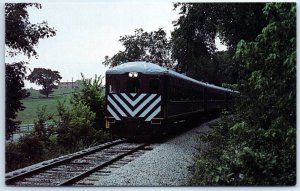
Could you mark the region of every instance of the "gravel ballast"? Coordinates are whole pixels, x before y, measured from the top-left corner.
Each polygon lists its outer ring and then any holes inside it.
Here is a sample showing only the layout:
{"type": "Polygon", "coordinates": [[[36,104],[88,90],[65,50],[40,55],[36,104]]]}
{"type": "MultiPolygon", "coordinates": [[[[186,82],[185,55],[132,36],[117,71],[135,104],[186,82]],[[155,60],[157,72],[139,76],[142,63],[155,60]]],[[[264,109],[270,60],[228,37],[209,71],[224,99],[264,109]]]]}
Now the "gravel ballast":
{"type": "Polygon", "coordinates": [[[108,176],[101,177],[95,186],[184,186],[188,184],[190,173],[187,168],[192,165],[194,156],[197,152],[196,147],[199,142],[196,141],[196,138],[199,134],[204,133],[210,130],[209,125],[216,120],[213,120],[186,132],[161,144],[152,145],[153,150],[147,152],[133,161],[115,170],[108,176]]]}

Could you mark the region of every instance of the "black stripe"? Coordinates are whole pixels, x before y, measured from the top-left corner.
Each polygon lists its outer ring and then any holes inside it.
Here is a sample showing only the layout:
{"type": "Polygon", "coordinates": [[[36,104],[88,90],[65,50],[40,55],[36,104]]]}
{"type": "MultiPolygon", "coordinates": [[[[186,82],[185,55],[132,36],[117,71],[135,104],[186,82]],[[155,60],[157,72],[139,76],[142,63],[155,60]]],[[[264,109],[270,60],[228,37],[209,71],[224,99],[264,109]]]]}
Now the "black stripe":
{"type": "MultiPolygon", "coordinates": [[[[150,116],[160,105],[161,107],[161,102],[158,103],[146,114],[144,118],[146,119],[149,115],[150,116]]],[[[159,115],[161,111],[157,114],[158,115],[159,115]]]]}
{"type": "MultiPolygon", "coordinates": [[[[122,93],[114,93],[115,96],[116,95],[125,103],[127,107],[134,111],[147,99],[154,94],[146,94],[134,107],[120,94],[122,93]]],[[[150,105],[160,97],[161,96],[157,94],[135,115],[135,117],[139,117],[139,115],[145,111],[150,105]]],[[[131,115],[113,95],[113,94],[109,94],[111,95],[109,96],[117,105],[125,114],[127,117],[131,117],[131,115]]],[[[113,110],[120,118],[120,119],[124,118],[110,102],[108,101],[109,106],[113,109],[113,110]]],[[[162,103],[160,102],[152,108],[146,115],[145,117],[149,116],[151,113],[152,112],[162,103]]],[[[134,97],[138,97],[142,94],[138,94],[134,97]]],[[[127,93],[125,94],[130,98],[127,93]]],[[[134,101],[133,99],[132,101],[134,101]]]]}
{"type": "MultiPolygon", "coordinates": [[[[132,107],[130,103],[120,94],[122,93],[118,93],[117,95],[126,105],[128,107],[132,110],[135,108],[133,107],[132,107]]],[[[127,116],[131,116],[127,111],[115,97],[113,97],[113,99],[118,106],[122,109],[127,116]]]]}
{"type": "MultiPolygon", "coordinates": [[[[153,97],[152,100],[149,101],[136,115],[137,116],[141,115],[141,113],[143,113],[154,101],[160,97],[160,95],[157,95],[153,97]]],[[[151,95],[150,93],[148,97],[151,95]]],[[[160,103],[161,102],[157,103],[160,104],[160,103]]]]}
{"type": "MultiPolygon", "coordinates": [[[[147,99],[148,99],[149,96],[151,96],[151,94],[146,94],[133,108],[134,110],[138,107],[147,99]]],[[[150,100],[150,102],[151,102],[151,101],[150,100]]]]}
{"type": "MultiPolygon", "coordinates": [[[[118,94],[119,98],[133,111],[143,103],[151,94],[147,94],[134,106],[133,106],[120,94],[118,94]]],[[[141,95],[140,93],[137,97],[141,95]]],[[[135,101],[136,99],[135,100],[131,100],[131,101],[135,101]]],[[[127,96],[129,95],[127,94],[126,94],[127,96]]]]}
{"type": "MultiPolygon", "coordinates": [[[[121,104],[122,103],[119,103],[117,99],[113,96],[111,96],[111,98],[119,107],[125,114],[127,117],[131,117],[131,116],[127,111],[121,104]]],[[[118,95],[120,99],[122,99],[123,102],[125,100],[121,98],[123,97],[122,96],[118,94],[116,95],[118,95]]],[[[128,105],[127,106],[129,105],[126,103],[124,103],[128,105]]]]}
{"type": "MultiPolygon", "coordinates": [[[[120,94],[118,94],[119,97],[127,106],[128,107],[132,110],[133,110],[133,108],[129,102],[120,94]]],[[[128,96],[127,93],[126,95],[128,96]]],[[[131,99],[130,96],[129,98],[131,99]]],[[[125,110],[125,109],[124,108],[124,110],[125,110]]]]}
{"type": "MultiPolygon", "coordinates": [[[[116,109],[109,101],[108,103],[106,104],[110,106],[110,107],[122,121],[123,117],[116,109]]],[[[106,112],[111,113],[109,111],[106,112]]],[[[110,115],[111,115],[111,114],[110,113],[110,115]]],[[[112,117],[113,117],[113,116],[112,115],[112,117]]]]}
{"type": "Polygon", "coordinates": [[[136,93],[136,94],[137,95],[133,96],[129,93],[125,93],[131,100],[135,100],[140,94],[136,93]]]}

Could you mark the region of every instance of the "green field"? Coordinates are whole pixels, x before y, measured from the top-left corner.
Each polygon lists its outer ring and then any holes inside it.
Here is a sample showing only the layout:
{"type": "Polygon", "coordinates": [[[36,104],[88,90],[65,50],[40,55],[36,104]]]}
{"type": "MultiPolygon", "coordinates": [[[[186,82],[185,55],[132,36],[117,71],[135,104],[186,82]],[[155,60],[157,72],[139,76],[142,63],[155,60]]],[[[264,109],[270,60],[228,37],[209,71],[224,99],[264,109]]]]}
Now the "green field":
{"type": "Polygon", "coordinates": [[[30,124],[37,120],[37,109],[40,108],[45,105],[47,106],[46,111],[46,112],[50,114],[54,114],[54,118],[56,118],[57,112],[57,108],[56,108],[58,100],[59,101],[63,102],[62,101],[66,100],[66,104],[69,104],[69,99],[71,99],[73,90],[71,89],[61,90],[57,90],[48,98],[46,98],[39,93],[38,90],[34,90],[32,89],[27,91],[31,93],[31,96],[27,98],[22,100],[23,106],[26,107],[23,111],[18,112],[17,120],[21,120],[21,124],[30,124]]]}
{"type": "MultiPolygon", "coordinates": [[[[71,94],[76,90],[72,89],[55,89],[53,93],[48,96],[50,97],[54,97],[67,95],[71,94]]],[[[29,94],[31,95],[27,98],[45,98],[45,96],[40,94],[38,90],[32,89],[27,89],[27,92],[31,93],[29,94]]]]}

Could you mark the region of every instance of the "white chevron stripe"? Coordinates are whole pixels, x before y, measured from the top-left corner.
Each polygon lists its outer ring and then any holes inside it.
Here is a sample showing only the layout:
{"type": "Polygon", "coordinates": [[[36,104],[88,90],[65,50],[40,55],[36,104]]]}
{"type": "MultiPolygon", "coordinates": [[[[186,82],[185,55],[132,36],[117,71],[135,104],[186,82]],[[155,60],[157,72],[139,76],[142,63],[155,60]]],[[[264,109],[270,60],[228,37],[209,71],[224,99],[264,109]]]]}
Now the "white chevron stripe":
{"type": "Polygon", "coordinates": [[[143,107],[144,109],[144,106],[150,102],[156,95],[157,94],[151,94],[140,106],[135,109],[137,110],[134,110],[132,114],[134,114],[131,116],[135,116],[143,107]]]}
{"type": "Polygon", "coordinates": [[[121,100],[117,94],[113,94],[113,95],[115,98],[122,106],[131,116],[132,117],[134,117],[144,106],[156,96],[156,94],[152,94],[141,104],[133,111],[124,103],[122,99],[121,100]]]}
{"type": "Polygon", "coordinates": [[[130,95],[134,97],[136,94],[137,93],[130,93],[130,95]]]}
{"type": "Polygon", "coordinates": [[[149,121],[158,114],[161,110],[161,106],[159,106],[151,115],[147,117],[145,121],[149,121]]]}
{"type": "Polygon", "coordinates": [[[110,107],[108,104],[107,109],[116,120],[121,120],[117,115],[110,107]]]}
{"type": "Polygon", "coordinates": [[[138,117],[145,117],[149,112],[150,111],[154,108],[155,105],[156,107],[157,103],[159,103],[161,101],[161,97],[158,97],[146,110],[138,117]]]}
{"type": "Polygon", "coordinates": [[[109,95],[108,98],[108,100],[120,114],[124,117],[127,115],[122,111],[122,109],[114,102],[115,101],[111,99],[109,95]]]}
{"type": "Polygon", "coordinates": [[[133,107],[147,94],[141,93],[143,94],[139,95],[137,99],[135,100],[134,101],[129,98],[125,93],[121,93],[121,94],[133,107]]]}
{"type": "Polygon", "coordinates": [[[115,98],[122,106],[133,118],[132,114],[132,110],[122,101],[124,100],[121,100],[117,94],[112,94],[115,98]]]}

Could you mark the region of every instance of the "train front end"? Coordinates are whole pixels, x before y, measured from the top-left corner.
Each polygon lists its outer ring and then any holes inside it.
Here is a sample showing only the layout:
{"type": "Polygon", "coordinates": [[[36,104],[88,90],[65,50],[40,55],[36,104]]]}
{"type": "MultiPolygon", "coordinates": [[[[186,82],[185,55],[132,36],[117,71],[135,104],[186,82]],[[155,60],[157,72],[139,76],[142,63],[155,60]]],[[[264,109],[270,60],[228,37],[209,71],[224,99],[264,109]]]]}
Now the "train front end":
{"type": "Polygon", "coordinates": [[[106,128],[110,129],[113,132],[124,137],[130,138],[139,137],[148,137],[154,135],[158,132],[160,132],[163,121],[163,96],[161,92],[162,79],[161,75],[156,75],[158,74],[156,70],[158,66],[150,63],[142,62],[129,62],[110,69],[106,73],[106,128]]]}

